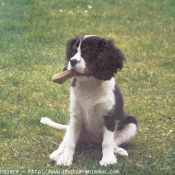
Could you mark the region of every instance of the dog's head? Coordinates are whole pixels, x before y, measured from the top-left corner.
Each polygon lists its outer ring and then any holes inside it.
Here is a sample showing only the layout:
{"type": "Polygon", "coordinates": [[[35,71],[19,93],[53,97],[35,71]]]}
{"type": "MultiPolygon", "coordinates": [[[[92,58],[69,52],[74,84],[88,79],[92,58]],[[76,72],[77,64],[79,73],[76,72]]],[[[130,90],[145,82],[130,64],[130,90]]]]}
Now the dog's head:
{"type": "Polygon", "coordinates": [[[66,65],[63,70],[69,69],[67,70],[74,70],[77,72],[77,76],[92,76],[97,79],[102,80],[109,80],[113,77],[115,73],[123,67],[123,62],[125,58],[123,54],[119,49],[115,47],[113,41],[109,40],[106,40],[97,36],[91,35],[85,35],[87,36],[79,37],[75,38],[68,41],[67,44],[67,49],[66,53],[67,61],[66,65]]]}

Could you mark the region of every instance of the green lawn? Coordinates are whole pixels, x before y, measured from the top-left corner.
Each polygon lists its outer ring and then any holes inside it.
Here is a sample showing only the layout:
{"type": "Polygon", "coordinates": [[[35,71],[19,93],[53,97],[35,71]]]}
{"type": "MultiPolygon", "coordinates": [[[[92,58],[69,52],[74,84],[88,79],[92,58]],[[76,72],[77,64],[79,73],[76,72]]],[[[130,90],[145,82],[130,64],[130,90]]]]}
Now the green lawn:
{"type": "MultiPolygon", "coordinates": [[[[47,172],[65,170],[65,174],[78,174],[75,170],[96,170],[109,172],[110,171],[115,172],[119,171],[121,175],[166,175],[175,174],[175,55],[175,0],[121,0],[49,0],[0,0],[0,119],[0,174],[5,174],[5,170],[19,170],[19,174],[32,174],[32,170],[37,170],[38,174],[47,172]],[[105,167],[100,167],[99,162],[101,158],[101,149],[94,150],[82,148],[78,148],[76,152],[73,165],[70,167],[59,167],[53,164],[48,158],[49,154],[57,148],[64,135],[64,131],[58,131],[40,124],[40,118],[46,116],[61,123],[66,123],[69,118],[68,105],[69,107],[69,88],[71,80],[62,85],[58,85],[49,81],[52,75],[61,71],[64,64],[65,54],[65,45],[67,40],[76,35],[95,34],[107,38],[114,39],[115,43],[125,53],[127,60],[122,71],[116,75],[116,79],[124,95],[126,112],[136,116],[139,122],[139,129],[137,135],[127,148],[129,154],[129,158],[118,157],[118,164],[105,167]]],[[[94,174],[103,174],[94,171],[94,174]]],[[[80,174],[88,174],[87,171],[80,174]]]]}

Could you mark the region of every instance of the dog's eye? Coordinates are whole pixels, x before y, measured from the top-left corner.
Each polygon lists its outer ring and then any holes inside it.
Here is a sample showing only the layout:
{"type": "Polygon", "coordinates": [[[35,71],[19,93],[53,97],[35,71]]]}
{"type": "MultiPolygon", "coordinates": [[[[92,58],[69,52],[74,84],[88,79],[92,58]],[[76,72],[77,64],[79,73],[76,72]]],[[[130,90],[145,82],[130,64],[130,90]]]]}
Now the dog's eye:
{"type": "Polygon", "coordinates": [[[72,47],[73,52],[74,51],[77,51],[77,47],[75,43],[72,47]]]}
{"type": "Polygon", "coordinates": [[[89,47],[88,46],[84,46],[82,49],[83,52],[85,52],[89,50],[89,47]]]}

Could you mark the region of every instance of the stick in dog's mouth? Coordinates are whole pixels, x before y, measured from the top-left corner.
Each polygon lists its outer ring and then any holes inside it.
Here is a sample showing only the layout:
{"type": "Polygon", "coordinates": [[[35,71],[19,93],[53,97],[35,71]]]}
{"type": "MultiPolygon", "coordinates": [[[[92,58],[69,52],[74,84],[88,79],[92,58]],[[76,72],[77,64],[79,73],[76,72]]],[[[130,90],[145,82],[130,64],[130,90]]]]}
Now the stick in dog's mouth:
{"type": "Polygon", "coordinates": [[[63,72],[58,74],[53,75],[51,78],[52,81],[59,84],[62,84],[69,79],[73,77],[76,73],[75,71],[71,70],[67,70],[63,72]]]}
{"type": "Polygon", "coordinates": [[[69,79],[75,76],[80,77],[80,76],[84,76],[88,77],[92,76],[92,73],[88,70],[90,69],[85,69],[85,73],[79,73],[74,70],[66,70],[60,73],[53,75],[51,78],[52,81],[59,84],[62,84],[69,79]]]}

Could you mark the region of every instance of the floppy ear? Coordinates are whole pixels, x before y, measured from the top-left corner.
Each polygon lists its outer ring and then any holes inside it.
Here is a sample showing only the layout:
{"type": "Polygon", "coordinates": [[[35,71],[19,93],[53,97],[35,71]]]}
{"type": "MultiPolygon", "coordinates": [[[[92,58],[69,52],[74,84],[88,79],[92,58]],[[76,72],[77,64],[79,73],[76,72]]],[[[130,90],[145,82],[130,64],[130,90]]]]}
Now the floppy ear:
{"type": "Polygon", "coordinates": [[[77,41],[78,37],[74,38],[73,38],[67,41],[66,48],[66,62],[64,68],[63,66],[63,71],[67,70],[68,65],[69,61],[71,58],[72,56],[73,58],[74,52],[72,48],[76,41],[77,41]]]}
{"type": "Polygon", "coordinates": [[[109,80],[116,74],[118,70],[122,69],[123,65],[123,61],[125,61],[125,58],[123,53],[119,49],[115,47],[113,41],[109,40],[101,40],[99,44],[99,47],[101,51],[99,55],[95,66],[94,67],[93,71],[94,73],[94,77],[101,80],[109,80]]]}

